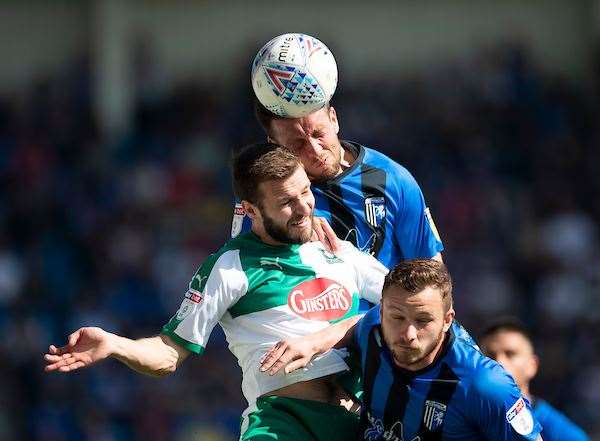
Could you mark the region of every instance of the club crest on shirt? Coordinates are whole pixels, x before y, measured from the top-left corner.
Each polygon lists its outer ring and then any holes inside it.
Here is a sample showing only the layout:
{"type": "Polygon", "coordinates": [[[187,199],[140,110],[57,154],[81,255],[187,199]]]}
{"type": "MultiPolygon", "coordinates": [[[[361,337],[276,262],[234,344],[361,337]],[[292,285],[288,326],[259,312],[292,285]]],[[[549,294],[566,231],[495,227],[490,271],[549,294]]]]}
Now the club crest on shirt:
{"type": "Polygon", "coordinates": [[[380,226],[384,220],[386,215],[385,198],[383,197],[371,197],[365,199],[365,216],[367,221],[372,227],[376,228],[380,226]]]}
{"type": "Polygon", "coordinates": [[[338,257],[334,254],[324,249],[319,249],[319,250],[323,256],[327,264],[343,263],[343,260],[338,257]]]}
{"type": "Polygon", "coordinates": [[[434,401],[430,400],[426,400],[423,418],[423,422],[425,426],[431,431],[435,431],[443,425],[445,415],[447,408],[447,406],[441,403],[434,401]]]}

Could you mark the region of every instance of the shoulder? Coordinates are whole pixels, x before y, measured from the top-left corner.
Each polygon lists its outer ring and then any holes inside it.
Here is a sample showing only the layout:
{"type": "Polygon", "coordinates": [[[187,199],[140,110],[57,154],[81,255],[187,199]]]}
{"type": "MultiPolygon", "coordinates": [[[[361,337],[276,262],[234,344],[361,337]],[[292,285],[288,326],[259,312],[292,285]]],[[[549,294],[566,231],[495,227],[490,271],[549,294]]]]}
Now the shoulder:
{"type": "Polygon", "coordinates": [[[479,353],[479,357],[475,355],[476,360],[472,368],[473,378],[471,386],[473,393],[481,397],[496,400],[503,401],[507,395],[512,395],[513,392],[518,389],[512,377],[496,362],[484,356],[474,349],[473,351],[479,353]]]}
{"type": "Polygon", "coordinates": [[[407,168],[392,159],[386,155],[370,147],[362,146],[364,150],[363,166],[382,169],[388,172],[393,172],[396,179],[400,182],[411,182],[415,180],[407,168]]]}
{"type": "Polygon", "coordinates": [[[207,283],[214,287],[222,282],[228,282],[231,286],[236,285],[245,284],[245,277],[242,265],[242,259],[240,255],[241,250],[244,249],[244,242],[248,241],[248,232],[228,241],[218,250],[214,253],[208,256],[196,272],[189,285],[190,289],[203,292],[207,283]]]}
{"type": "Polygon", "coordinates": [[[470,394],[491,399],[500,398],[507,388],[512,391],[512,389],[517,387],[512,378],[498,363],[482,354],[470,341],[460,338],[455,338],[452,348],[452,353],[453,363],[460,374],[461,379],[470,394]]]}
{"type": "Polygon", "coordinates": [[[533,408],[533,413],[536,418],[541,424],[543,428],[543,436],[545,441],[552,441],[562,439],[568,439],[571,441],[585,441],[589,440],[585,432],[564,414],[544,400],[538,399],[533,408]]]}

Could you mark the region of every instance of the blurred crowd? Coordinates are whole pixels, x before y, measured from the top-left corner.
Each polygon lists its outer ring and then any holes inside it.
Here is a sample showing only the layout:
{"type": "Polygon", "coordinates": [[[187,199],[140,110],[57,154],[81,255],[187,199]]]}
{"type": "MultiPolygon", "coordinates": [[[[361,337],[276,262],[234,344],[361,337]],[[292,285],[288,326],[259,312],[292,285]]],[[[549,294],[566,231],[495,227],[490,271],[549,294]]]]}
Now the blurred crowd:
{"type": "MultiPolygon", "coordinates": [[[[112,359],[92,369],[65,375],[44,373],[42,356],[50,343],[64,344],[67,335],[82,325],[94,325],[134,338],[156,334],[177,309],[196,267],[229,237],[233,201],[227,162],[233,149],[264,138],[252,114],[249,80],[242,76],[235,85],[193,81],[163,85],[157,64],[138,69],[134,129],[117,139],[101,136],[93,113],[90,63],[83,57],[53,78],[40,78],[25,94],[0,99],[0,351],[0,439],[58,441],[208,440],[237,440],[240,414],[245,405],[240,390],[240,373],[220,330],[215,330],[205,354],[187,361],[176,374],[159,380],[136,375],[112,359]]],[[[492,317],[517,315],[532,331],[542,368],[531,390],[565,412],[591,434],[600,435],[600,255],[599,234],[600,206],[600,102],[595,82],[576,82],[539,68],[523,46],[508,44],[482,50],[469,58],[431,65],[428,71],[405,77],[368,78],[340,84],[333,103],[340,119],[342,137],[374,147],[406,166],[420,182],[446,248],[444,257],[454,278],[457,316],[474,334],[492,317]]]]}

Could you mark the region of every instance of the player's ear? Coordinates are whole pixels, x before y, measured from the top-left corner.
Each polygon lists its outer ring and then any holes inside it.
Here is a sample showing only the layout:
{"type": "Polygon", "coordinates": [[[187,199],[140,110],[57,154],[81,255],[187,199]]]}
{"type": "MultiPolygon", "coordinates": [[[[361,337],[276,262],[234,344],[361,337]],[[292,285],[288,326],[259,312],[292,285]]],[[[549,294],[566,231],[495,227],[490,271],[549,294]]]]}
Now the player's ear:
{"type": "Polygon", "coordinates": [[[252,220],[254,220],[257,216],[259,212],[258,211],[258,207],[251,203],[251,202],[244,200],[242,200],[241,203],[244,210],[247,216],[252,220]]]}
{"type": "Polygon", "coordinates": [[[443,332],[447,332],[450,328],[452,323],[455,316],[455,312],[453,308],[452,307],[445,313],[444,318],[443,332]]]}
{"type": "Polygon", "coordinates": [[[532,354],[526,368],[526,374],[530,380],[534,378],[536,376],[539,366],[539,359],[536,354],[532,354]]]}
{"type": "Polygon", "coordinates": [[[339,132],[339,123],[338,121],[336,112],[333,106],[332,105],[329,109],[329,118],[332,123],[334,127],[335,133],[338,134],[339,132]]]}

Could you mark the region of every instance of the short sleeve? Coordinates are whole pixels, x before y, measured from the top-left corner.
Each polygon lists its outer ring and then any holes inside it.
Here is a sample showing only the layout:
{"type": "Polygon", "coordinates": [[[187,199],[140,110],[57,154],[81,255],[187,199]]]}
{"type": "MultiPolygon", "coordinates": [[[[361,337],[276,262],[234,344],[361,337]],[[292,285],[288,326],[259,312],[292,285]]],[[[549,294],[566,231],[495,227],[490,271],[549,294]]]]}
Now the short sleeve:
{"type": "Polygon", "coordinates": [[[173,339],[175,343],[197,354],[203,353],[210,335],[214,327],[228,309],[235,304],[240,297],[246,293],[248,284],[239,259],[239,250],[231,250],[219,255],[211,256],[200,268],[193,277],[178,311],[163,328],[161,333],[167,335],[173,339]]]}
{"type": "Polygon", "coordinates": [[[489,440],[498,441],[520,441],[524,440],[535,441],[541,432],[541,426],[534,416],[529,401],[523,396],[511,376],[499,365],[489,359],[484,367],[480,369],[473,380],[467,396],[468,410],[471,421],[489,440]]]}
{"type": "Polygon", "coordinates": [[[395,176],[398,195],[398,203],[394,231],[396,240],[401,250],[403,259],[430,258],[443,250],[443,245],[429,209],[426,205],[424,197],[418,184],[412,175],[402,167],[395,176]]]}

